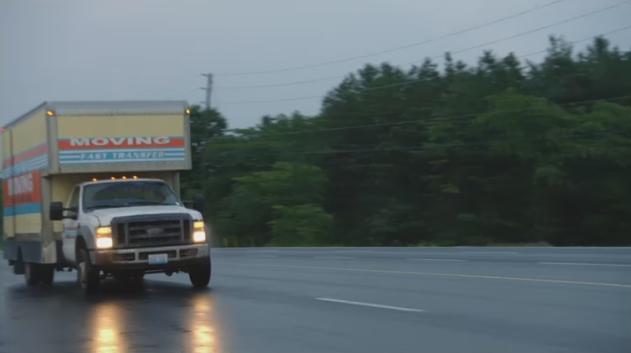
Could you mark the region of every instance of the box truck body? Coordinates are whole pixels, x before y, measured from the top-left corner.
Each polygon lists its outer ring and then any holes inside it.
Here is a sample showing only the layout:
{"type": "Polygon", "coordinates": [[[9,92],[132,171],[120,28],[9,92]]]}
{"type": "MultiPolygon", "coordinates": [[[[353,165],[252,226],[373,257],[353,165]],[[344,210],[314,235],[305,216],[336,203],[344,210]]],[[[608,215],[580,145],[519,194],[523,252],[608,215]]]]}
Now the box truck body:
{"type": "Polygon", "coordinates": [[[122,102],[54,102],[44,103],[5,126],[1,134],[2,164],[4,257],[14,266],[14,272],[22,273],[46,282],[52,268],[91,266],[99,275],[133,273],[137,276],[148,271],[173,271],[193,269],[197,259],[204,267],[209,258],[208,241],[192,244],[193,225],[202,221],[200,212],[185,208],[179,199],[179,171],[191,169],[189,120],[187,104],[183,101],[126,101],[122,102]],[[110,247],[98,249],[96,245],[98,227],[110,227],[112,242],[110,247]],[[138,220],[134,223],[152,234],[129,233],[129,223],[120,223],[123,218],[138,220]],[[169,188],[179,200],[167,195],[171,204],[157,204],[153,201],[158,193],[169,193],[169,188]],[[156,265],[150,264],[147,257],[163,250],[168,259],[156,265]],[[108,200],[110,205],[89,209],[84,207],[99,200],[85,200],[89,196],[108,200]],[[172,224],[168,229],[164,220],[180,221],[179,238],[174,240],[172,224]],[[182,250],[195,249],[196,257],[184,259],[182,250]],[[87,191],[101,189],[99,195],[87,191]],[[83,251],[88,259],[80,259],[83,251]]]}

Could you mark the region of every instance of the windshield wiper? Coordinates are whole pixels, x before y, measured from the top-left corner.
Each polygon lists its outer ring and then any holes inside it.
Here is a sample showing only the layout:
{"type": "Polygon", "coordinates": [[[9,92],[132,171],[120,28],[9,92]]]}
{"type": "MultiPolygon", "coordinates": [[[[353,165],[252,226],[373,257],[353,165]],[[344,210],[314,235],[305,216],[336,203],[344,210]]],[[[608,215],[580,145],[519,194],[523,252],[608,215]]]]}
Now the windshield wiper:
{"type": "Polygon", "coordinates": [[[127,205],[133,206],[136,205],[175,205],[175,203],[165,202],[149,201],[143,200],[139,200],[137,201],[133,201],[128,203],[127,205]]]}
{"type": "Polygon", "coordinates": [[[114,208],[125,207],[128,205],[126,204],[100,204],[89,207],[86,207],[86,210],[90,211],[92,210],[104,208],[114,208]]]}

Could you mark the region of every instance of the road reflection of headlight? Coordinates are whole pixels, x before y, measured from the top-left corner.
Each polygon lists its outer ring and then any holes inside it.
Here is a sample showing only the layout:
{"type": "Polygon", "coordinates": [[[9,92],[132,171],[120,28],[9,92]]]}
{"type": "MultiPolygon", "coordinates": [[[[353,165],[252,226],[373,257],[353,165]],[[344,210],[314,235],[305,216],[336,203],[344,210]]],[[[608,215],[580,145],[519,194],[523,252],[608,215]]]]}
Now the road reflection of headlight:
{"type": "Polygon", "coordinates": [[[193,312],[191,316],[190,331],[192,335],[191,339],[192,353],[218,353],[219,350],[215,328],[211,325],[212,321],[212,307],[211,299],[206,295],[197,295],[192,300],[192,304],[193,312]]]}
{"type": "Polygon", "coordinates": [[[120,313],[120,309],[115,304],[98,304],[93,315],[93,324],[92,347],[91,352],[96,353],[122,353],[127,351],[124,339],[121,334],[121,324],[124,320],[120,313]]]}

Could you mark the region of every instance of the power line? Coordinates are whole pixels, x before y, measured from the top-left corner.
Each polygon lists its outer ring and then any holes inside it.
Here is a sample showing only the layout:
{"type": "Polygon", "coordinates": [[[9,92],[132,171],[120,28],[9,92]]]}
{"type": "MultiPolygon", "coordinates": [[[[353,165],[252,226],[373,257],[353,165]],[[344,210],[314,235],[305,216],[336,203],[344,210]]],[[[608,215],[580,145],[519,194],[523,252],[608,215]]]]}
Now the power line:
{"type": "Polygon", "coordinates": [[[220,86],[217,88],[226,89],[238,89],[261,88],[282,87],[289,86],[307,84],[338,79],[341,77],[344,77],[344,75],[335,75],[326,77],[310,79],[295,81],[276,83],[266,84],[253,85],[233,86],[220,86]]]}
{"type": "Polygon", "coordinates": [[[236,76],[255,75],[268,74],[309,69],[314,68],[363,59],[423,45],[453,37],[458,35],[477,30],[523,16],[529,13],[547,8],[565,1],[566,0],[556,0],[545,4],[541,5],[506,16],[502,17],[477,25],[452,32],[433,38],[396,47],[360,55],[320,62],[316,63],[276,69],[244,72],[222,73],[217,75],[226,76],[236,76]]]}
{"type": "MultiPolygon", "coordinates": [[[[613,34],[631,29],[631,24],[626,26],[621,27],[593,36],[585,37],[581,39],[567,42],[573,45],[587,41],[592,40],[597,37],[602,37],[613,34]]],[[[548,48],[540,50],[521,55],[517,58],[524,58],[540,54],[546,53],[548,50],[548,48]]]]}
{"type": "MultiPolygon", "coordinates": [[[[511,138],[510,140],[502,139],[497,139],[493,140],[487,138],[482,141],[465,141],[454,143],[427,142],[423,145],[413,146],[382,147],[372,148],[331,149],[295,151],[286,150],[280,151],[272,151],[260,150],[253,152],[256,154],[284,155],[336,154],[364,153],[387,152],[427,152],[437,149],[453,147],[479,146],[484,147],[489,146],[500,145],[509,142],[529,142],[543,138],[539,136],[536,138],[511,138]]],[[[583,133],[571,133],[557,136],[559,137],[583,139],[583,142],[591,140],[595,142],[597,138],[607,136],[602,133],[591,134],[583,133]]],[[[222,152],[235,153],[241,152],[232,149],[222,151],[222,152]]],[[[216,147],[219,144],[212,144],[216,147]]],[[[223,144],[227,146],[232,144],[223,144]]]]}
{"type": "MultiPolygon", "coordinates": [[[[427,141],[424,145],[416,146],[407,146],[368,148],[334,149],[328,149],[308,151],[290,151],[286,150],[280,151],[274,151],[258,150],[253,153],[272,154],[325,154],[348,153],[396,152],[398,151],[415,152],[422,152],[428,150],[428,146],[434,148],[458,147],[479,145],[486,146],[508,142],[529,142],[537,138],[512,138],[508,140],[496,138],[495,140],[484,138],[484,141],[462,141],[454,143],[435,142],[427,141]]],[[[256,142],[257,148],[264,144],[268,147],[281,147],[286,148],[287,146],[283,144],[272,145],[271,141],[261,140],[255,140],[245,141],[241,141],[213,143],[212,146],[217,147],[224,147],[229,149],[220,152],[239,152],[230,147],[245,142],[256,142]]],[[[594,132],[575,132],[556,135],[555,137],[573,138],[596,141],[596,139],[608,136],[608,132],[600,131],[594,132]]],[[[260,135],[256,137],[266,137],[282,135],[282,133],[276,134],[260,135]]],[[[492,113],[505,113],[516,112],[512,110],[507,110],[503,111],[497,111],[492,113]]],[[[414,122],[425,122],[420,120],[414,122]]],[[[599,100],[590,100],[594,102],[599,100]]],[[[631,139],[631,135],[627,138],[631,139]]],[[[530,110],[535,111],[536,109],[530,110]]],[[[518,111],[523,112],[523,110],[518,111]]]]}
{"type": "MultiPolygon", "coordinates": [[[[329,128],[322,128],[304,131],[273,132],[273,133],[257,131],[257,137],[267,137],[293,135],[298,135],[350,130],[368,128],[382,127],[422,123],[426,124],[431,123],[435,123],[447,121],[456,121],[479,116],[479,115],[489,113],[500,114],[515,113],[519,113],[531,111],[539,111],[539,109],[530,108],[528,109],[518,109],[464,114],[454,115],[434,115],[421,119],[401,120],[401,121],[367,124],[351,125],[329,128]]],[[[631,98],[631,95],[584,100],[561,103],[554,104],[558,106],[572,106],[593,103],[619,100],[631,98]]],[[[365,115],[369,117],[382,117],[389,114],[403,114],[407,112],[385,112],[385,113],[365,115]]],[[[248,131],[248,129],[225,129],[224,132],[243,132],[248,131]]],[[[340,114],[336,117],[342,116],[346,116],[346,114],[340,114]]]]}
{"type": "MultiPolygon", "coordinates": [[[[265,103],[292,101],[307,100],[319,98],[320,99],[324,98],[324,95],[312,95],[310,96],[305,96],[293,97],[269,100],[248,100],[228,101],[224,102],[230,104],[265,103]]],[[[363,88],[364,91],[371,91],[410,85],[416,83],[423,82],[418,80],[409,80],[411,81],[400,82],[389,84],[363,88]]],[[[600,36],[604,36],[622,31],[631,29],[631,24],[614,30],[578,40],[567,42],[570,44],[577,44],[600,36]]],[[[524,55],[517,56],[517,58],[526,58],[538,54],[545,53],[548,49],[543,49],[537,51],[528,53],[524,55]]],[[[345,77],[344,75],[337,78],[345,77]]]]}
{"type": "MultiPolygon", "coordinates": [[[[538,32],[558,25],[563,24],[605,11],[630,2],[631,0],[626,0],[610,6],[589,12],[554,23],[506,37],[501,38],[454,51],[447,51],[450,53],[457,54],[487,46],[493,44],[538,32]]],[[[262,85],[246,86],[242,86],[238,88],[281,87],[336,79],[344,78],[348,75],[338,75],[324,78],[317,78],[308,80],[262,85]]],[[[293,97],[289,98],[266,100],[245,100],[229,101],[223,102],[228,104],[255,103],[266,103],[288,101],[305,100],[323,98],[323,95],[310,95],[312,96],[293,97]]],[[[627,25],[607,32],[601,33],[591,37],[569,42],[571,44],[576,44],[598,36],[604,36],[630,29],[631,26],[627,25]]],[[[413,79],[412,81],[372,87],[366,88],[366,90],[371,90],[396,87],[419,82],[413,79]]],[[[518,58],[526,57],[545,52],[546,49],[520,56],[518,58]]],[[[441,58],[443,54],[427,57],[433,59],[441,58]]],[[[416,64],[421,61],[417,60],[406,64],[416,64]]],[[[236,85],[231,88],[237,88],[236,85]]]]}
{"type": "MultiPolygon", "coordinates": [[[[630,2],[630,0],[626,0],[605,7],[594,10],[557,22],[513,35],[505,37],[478,45],[476,45],[452,52],[452,54],[457,54],[489,45],[516,38],[534,33],[553,27],[571,22],[580,19],[613,9],[620,6],[630,2]]],[[[418,63],[419,60],[408,63],[409,64],[418,63]]]]}

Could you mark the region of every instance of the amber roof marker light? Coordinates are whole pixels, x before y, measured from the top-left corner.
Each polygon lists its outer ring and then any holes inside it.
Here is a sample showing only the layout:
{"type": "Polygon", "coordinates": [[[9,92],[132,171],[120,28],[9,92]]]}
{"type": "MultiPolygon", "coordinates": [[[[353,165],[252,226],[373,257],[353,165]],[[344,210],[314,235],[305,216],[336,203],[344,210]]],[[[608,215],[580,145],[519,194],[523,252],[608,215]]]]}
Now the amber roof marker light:
{"type": "Polygon", "coordinates": [[[51,109],[47,109],[46,112],[46,116],[51,117],[52,117],[56,116],[56,112],[55,111],[51,109]]]}

